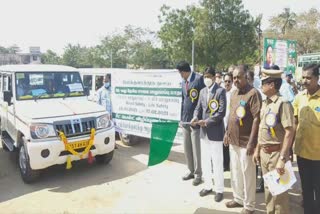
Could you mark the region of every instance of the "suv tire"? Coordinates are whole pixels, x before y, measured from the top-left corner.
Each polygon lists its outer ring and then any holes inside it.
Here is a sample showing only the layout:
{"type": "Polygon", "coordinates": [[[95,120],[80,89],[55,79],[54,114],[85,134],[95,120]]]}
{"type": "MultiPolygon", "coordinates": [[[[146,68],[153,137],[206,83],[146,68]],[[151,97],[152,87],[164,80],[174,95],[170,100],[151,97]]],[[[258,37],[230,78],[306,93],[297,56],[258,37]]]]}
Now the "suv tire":
{"type": "Polygon", "coordinates": [[[1,125],[1,119],[0,121],[0,139],[2,146],[3,150],[5,151],[9,151],[8,147],[4,144],[2,137],[3,133],[1,125]]]}
{"type": "Polygon", "coordinates": [[[40,170],[32,170],[30,166],[30,162],[26,147],[24,143],[23,143],[19,150],[18,161],[20,172],[22,178],[25,183],[30,183],[34,182],[38,178],[40,174],[40,170]]]}
{"type": "Polygon", "coordinates": [[[127,146],[132,146],[136,144],[137,144],[138,140],[138,136],[137,138],[136,136],[127,134],[119,133],[120,138],[123,144],[127,146]]]}
{"type": "Polygon", "coordinates": [[[96,155],[95,158],[97,163],[100,164],[107,164],[111,161],[113,157],[114,151],[111,152],[106,154],[100,155],[96,155]]]}

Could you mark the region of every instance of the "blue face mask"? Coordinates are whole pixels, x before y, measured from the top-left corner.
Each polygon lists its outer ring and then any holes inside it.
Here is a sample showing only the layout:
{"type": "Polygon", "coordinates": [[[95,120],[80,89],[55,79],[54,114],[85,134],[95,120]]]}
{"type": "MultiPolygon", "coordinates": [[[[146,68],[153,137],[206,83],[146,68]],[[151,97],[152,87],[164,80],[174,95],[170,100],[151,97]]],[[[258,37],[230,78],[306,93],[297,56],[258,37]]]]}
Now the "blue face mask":
{"type": "Polygon", "coordinates": [[[108,82],[107,81],[104,85],[105,88],[109,88],[110,87],[110,83],[108,82]]]}

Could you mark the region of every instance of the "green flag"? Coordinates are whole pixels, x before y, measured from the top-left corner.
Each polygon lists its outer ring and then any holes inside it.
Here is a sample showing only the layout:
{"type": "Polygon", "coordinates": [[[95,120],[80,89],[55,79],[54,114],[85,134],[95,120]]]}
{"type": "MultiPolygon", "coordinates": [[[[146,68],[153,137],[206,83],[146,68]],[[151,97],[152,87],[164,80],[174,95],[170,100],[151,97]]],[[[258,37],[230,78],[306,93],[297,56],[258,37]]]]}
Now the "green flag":
{"type": "Polygon", "coordinates": [[[166,160],[169,155],[178,127],[178,122],[155,122],[153,123],[152,124],[151,135],[151,139],[149,157],[148,166],[152,166],[160,163],[165,160],[166,160]]]}

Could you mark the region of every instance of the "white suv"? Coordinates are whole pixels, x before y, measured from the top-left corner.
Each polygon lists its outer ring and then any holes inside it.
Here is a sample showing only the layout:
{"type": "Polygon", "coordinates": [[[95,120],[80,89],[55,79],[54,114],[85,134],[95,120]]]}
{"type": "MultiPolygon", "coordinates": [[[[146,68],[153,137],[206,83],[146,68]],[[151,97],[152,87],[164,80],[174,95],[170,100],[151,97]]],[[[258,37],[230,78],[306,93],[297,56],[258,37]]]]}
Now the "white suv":
{"type": "Polygon", "coordinates": [[[67,162],[70,168],[70,161],[94,157],[98,163],[108,163],[112,159],[115,146],[115,130],[109,114],[103,107],[87,100],[87,92],[84,88],[78,70],[72,67],[55,65],[7,65],[5,66],[0,66],[0,96],[1,130],[2,148],[8,151],[19,151],[19,167],[23,181],[27,183],[34,181],[40,173],[40,170],[56,164],[62,164],[67,162]]]}

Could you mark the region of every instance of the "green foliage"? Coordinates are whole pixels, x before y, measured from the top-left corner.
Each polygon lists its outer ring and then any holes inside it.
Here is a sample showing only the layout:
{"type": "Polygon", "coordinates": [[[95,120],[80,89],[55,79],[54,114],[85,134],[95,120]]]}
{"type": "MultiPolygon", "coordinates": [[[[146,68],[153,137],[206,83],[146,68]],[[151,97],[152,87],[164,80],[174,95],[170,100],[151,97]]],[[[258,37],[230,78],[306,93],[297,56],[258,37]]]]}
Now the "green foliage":
{"type": "Polygon", "coordinates": [[[66,65],[78,68],[82,67],[83,68],[92,67],[92,63],[89,61],[90,57],[90,49],[85,47],[81,47],[78,43],[78,45],[73,45],[69,44],[65,47],[65,51],[62,57],[62,62],[65,66],[66,65]]]}
{"type": "Polygon", "coordinates": [[[232,64],[239,62],[243,63],[247,60],[256,62],[258,58],[256,51],[259,45],[257,30],[258,20],[252,17],[244,8],[241,0],[202,0],[200,7],[190,6],[183,10],[174,10],[167,6],[163,6],[161,9],[160,21],[162,24],[159,35],[165,50],[169,54],[169,59],[175,62],[184,59],[191,62],[191,45],[193,39],[195,44],[195,62],[199,68],[208,65],[212,65],[221,68],[225,68],[232,64]]]}
{"type": "Polygon", "coordinates": [[[15,54],[20,51],[20,49],[17,45],[13,45],[7,48],[3,47],[4,46],[0,46],[0,54],[15,54]]]}
{"type": "Polygon", "coordinates": [[[320,50],[320,14],[318,10],[312,7],[309,11],[300,13],[300,14],[291,13],[289,9],[285,8],[283,13],[273,17],[270,20],[270,27],[264,31],[264,36],[266,37],[284,39],[297,40],[297,50],[299,54],[315,52],[320,50]]]}
{"type": "Polygon", "coordinates": [[[42,54],[41,57],[41,63],[46,64],[61,64],[62,62],[61,56],[60,58],[56,53],[51,50],[47,50],[47,52],[42,54]]]}

